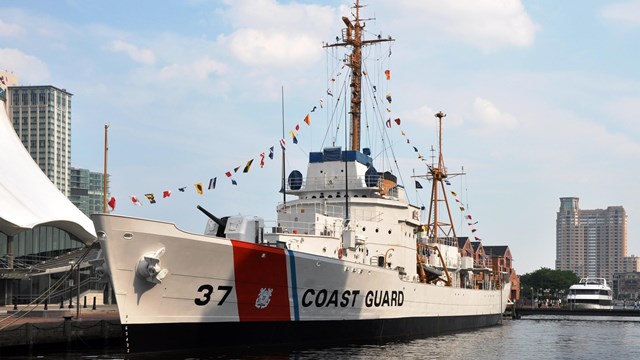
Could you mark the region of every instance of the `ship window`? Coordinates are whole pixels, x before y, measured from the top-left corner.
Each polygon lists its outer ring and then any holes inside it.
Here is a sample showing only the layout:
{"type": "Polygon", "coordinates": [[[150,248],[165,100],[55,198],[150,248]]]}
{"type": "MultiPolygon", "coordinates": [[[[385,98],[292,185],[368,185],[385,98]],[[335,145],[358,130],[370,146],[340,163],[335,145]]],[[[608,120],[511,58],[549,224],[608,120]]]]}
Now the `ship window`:
{"type": "Polygon", "coordinates": [[[332,195],[328,195],[328,198],[333,198],[333,196],[332,195]]]}
{"type": "Polygon", "coordinates": [[[388,234],[391,234],[393,232],[390,230],[388,230],[388,234]]]}
{"type": "Polygon", "coordinates": [[[362,230],[364,233],[366,231],[366,227],[363,227],[362,230]]]}
{"type": "Polygon", "coordinates": [[[310,198],[315,199],[317,197],[314,195],[310,198]]]}
{"type": "Polygon", "coordinates": [[[375,232],[378,233],[379,231],[378,227],[377,229],[376,227],[375,232]]]}

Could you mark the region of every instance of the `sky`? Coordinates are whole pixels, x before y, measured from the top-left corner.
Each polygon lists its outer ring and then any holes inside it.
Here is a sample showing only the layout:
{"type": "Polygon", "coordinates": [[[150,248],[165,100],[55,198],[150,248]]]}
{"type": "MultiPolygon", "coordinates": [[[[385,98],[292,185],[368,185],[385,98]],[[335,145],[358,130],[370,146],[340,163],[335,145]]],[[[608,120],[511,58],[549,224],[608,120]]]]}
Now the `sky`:
{"type": "MultiPolygon", "coordinates": [[[[287,132],[300,123],[299,144],[292,144],[288,134],[286,168],[305,172],[308,151],[319,151],[335,138],[337,145],[344,145],[344,137],[324,128],[333,125],[332,114],[341,114],[326,90],[346,77],[335,66],[341,55],[322,48],[323,42],[333,42],[343,27],[340,17],[349,13],[350,1],[220,1],[194,0],[182,1],[11,0],[0,2],[0,68],[16,74],[21,85],[52,85],[72,93],[72,166],[103,172],[104,124],[109,124],[108,172],[111,176],[111,193],[117,200],[114,213],[173,222],[184,230],[201,233],[208,219],[195,208],[198,203],[217,215],[259,215],[272,224],[280,201],[280,153],[260,167],[260,154],[278,145],[284,127],[287,132]],[[249,173],[234,173],[235,187],[224,174],[254,158],[249,173]],[[304,117],[322,98],[325,106],[311,113],[311,127],[303,123],[304,117]],[[204,182],[205,194],[197,195],[193,183],[204,182]],[[212,177],[218,178],[216,190],[205,189],[212,177]],[[151,205],[143,196],[153,192],[158,202],[151,205]],[[129,196],[137,195],[143,206],[133,206],[129,196]],[[162,199],[163,190],[172,190],[171,198],[162,199]]],[[[449,173],[464,169],[465,175],[452,179],[452,185],[477,224],[477,233],[485,245],[509,245],[518,274],[555,266],[555,221],[561,197],[579,197],[582,210],[623,205],[628,214],[628,254],[640,255],[640,200],[638,180],[640,176],[640,71],[640,1],[463,0],[455,1],[370,0],[362,10],[368,35],[391,35],[396,41],[375,46],[384,56],[377,57],[366,51],[373,83],[393,96],[392,117],[402,119],[402,126],[387,129],[387,145],[393,145],[400,176],[413,203],[425,204],[428,190],[415,190],[411,174],[426,171],[412,148],[428,149],[437,142],[435,112],[445,112],[443,147],[449,173]],[[379,75],[383,69],[392,72],[389,82],[379,75]]],[[[385,128],[372,117],[365,121],[372,128],[385,128]]],[[[459,235],[470,235],[467,224],[458,229],[459,235]]],[[[374,155],[381,147],[371,140],[374,155]]]]}

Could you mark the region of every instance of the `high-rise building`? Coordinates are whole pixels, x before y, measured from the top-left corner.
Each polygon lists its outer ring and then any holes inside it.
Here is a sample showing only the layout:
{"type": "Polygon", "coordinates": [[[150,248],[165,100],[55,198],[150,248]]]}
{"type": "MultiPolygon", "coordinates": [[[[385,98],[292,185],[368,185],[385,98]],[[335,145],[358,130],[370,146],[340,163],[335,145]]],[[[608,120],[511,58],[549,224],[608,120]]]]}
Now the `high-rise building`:
{"type": "Polygon", "coordinates": [[[69,199],[84,213],[88,216],[94,213],[103,213],[104,189],[104,178],[103,173],[93,172],[87,169],[71,168],[70,185],[70,194],[69,199]]]}
{"type": "Polygon", "coordinates": [[[70,193],[69,171],[71,162],[71,94],[63,89],[59,89],[53,86],[9,86],[7,92],[7,112],[15,130],[25,147],[42,170],[64,195],[68,197],[70,193]]]}
{"type": "Polygon", "coordinates": [[[640,272],[640,258],[634,255],[632,255],[624,258],[624,265],[623,272],[640,272]]]}
{"type": "Polygon", "coordinates": [[[580,277],[602,277],[611,282],[614,273],[624,271],[627,252],[627,214],[622,206],[610,206],[605,209],[583,210],[579,209],[579,198],[573,197],[560,198],[561,203],[556,222],[556,270],[572,270],[580,277]]]}

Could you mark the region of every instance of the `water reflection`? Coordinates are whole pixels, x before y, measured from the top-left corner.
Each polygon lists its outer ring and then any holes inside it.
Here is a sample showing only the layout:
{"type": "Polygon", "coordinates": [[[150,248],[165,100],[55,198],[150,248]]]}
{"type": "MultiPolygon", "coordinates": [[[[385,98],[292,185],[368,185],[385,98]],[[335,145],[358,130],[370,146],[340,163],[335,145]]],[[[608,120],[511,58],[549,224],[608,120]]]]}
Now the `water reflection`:
{"type": "Polygon", "coordinates": [[[119,349],[86,350],[81,353],[47,354],[35,354],[16,357],[3,357],[3,360],[34,359],[59,360],[84,359],[119,359],[162,360],[177,359],[192,360],[225,359],[295,359],[454,359],[458,360],[469,359],[606,359],[614,356],[619,359],[640,359],[640,320],[623,318],[602,318],[546,316],[547,317],[526,317],[521,320],[504,320],[503,325],[474,331],[417,340],[379,344],[357,345],[323,348],[294,347],[278,348],[239,348],[222,350],[216,349],[194,352],[183,352],[156,354],[126,355],[119,349]]]}

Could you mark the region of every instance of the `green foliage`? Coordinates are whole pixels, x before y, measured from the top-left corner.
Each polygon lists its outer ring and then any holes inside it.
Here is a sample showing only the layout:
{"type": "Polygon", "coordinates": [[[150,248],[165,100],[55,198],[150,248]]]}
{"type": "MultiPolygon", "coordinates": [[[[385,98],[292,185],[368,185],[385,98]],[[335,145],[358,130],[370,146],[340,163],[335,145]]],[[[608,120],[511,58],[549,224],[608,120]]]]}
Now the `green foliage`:
{"type": "Polygon", "coordinates": [[[530,297],[532,287],[537,292],[548,290],[545,293],[554,294],[563,290],[565,294],[568,293],[568,290],[571,285],[578,283],[579,279],[577,275],[573,271],[565,270],[552,270],[544,267],[531,273],[524,274],[520,278],[522,288],[522,296],[530,297]]]}

